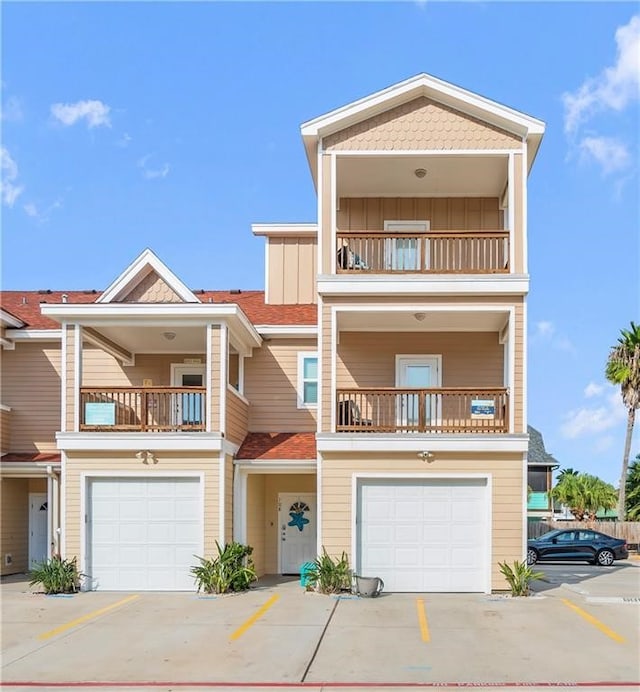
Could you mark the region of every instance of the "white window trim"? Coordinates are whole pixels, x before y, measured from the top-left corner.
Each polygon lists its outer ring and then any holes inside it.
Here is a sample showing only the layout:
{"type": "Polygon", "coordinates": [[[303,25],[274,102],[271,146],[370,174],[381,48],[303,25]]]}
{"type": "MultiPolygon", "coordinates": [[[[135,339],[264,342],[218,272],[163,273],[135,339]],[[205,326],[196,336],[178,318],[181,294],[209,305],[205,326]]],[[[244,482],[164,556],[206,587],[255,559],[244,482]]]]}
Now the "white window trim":
{"type": "MultiPolygon", "coordinates": [[[[297,376],[297,409],[317,409],[319,403],[308,403],[304,402],[304,361],[308,358],[315,358],[318,366],[317,372],[319,373],[318,351],[302,351],[298,353],[297,376]]],[[[316,378],[316,383],[319,384],[319,377],[316,378]]],[[[319,386],[318,388],[318,395],[319,393],[319,386]]]]}

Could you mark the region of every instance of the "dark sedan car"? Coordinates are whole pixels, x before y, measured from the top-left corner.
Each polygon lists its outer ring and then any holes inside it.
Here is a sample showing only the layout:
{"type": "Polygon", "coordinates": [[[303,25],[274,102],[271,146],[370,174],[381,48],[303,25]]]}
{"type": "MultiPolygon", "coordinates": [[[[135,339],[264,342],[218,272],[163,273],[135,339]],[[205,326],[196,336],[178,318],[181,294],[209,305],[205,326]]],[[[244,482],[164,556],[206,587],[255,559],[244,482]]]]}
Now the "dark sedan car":
{"type": "Polygon", "coordinates": [[[628,558],[628,552],[626,541],[622,539],[618,539],[590,529],[570,529],[568,530],[552,530],[535,539],[528,540],[527,564],[532,565],[540,561],[584,561],[604,566],[610,566],[615,560],[628,558]]]}

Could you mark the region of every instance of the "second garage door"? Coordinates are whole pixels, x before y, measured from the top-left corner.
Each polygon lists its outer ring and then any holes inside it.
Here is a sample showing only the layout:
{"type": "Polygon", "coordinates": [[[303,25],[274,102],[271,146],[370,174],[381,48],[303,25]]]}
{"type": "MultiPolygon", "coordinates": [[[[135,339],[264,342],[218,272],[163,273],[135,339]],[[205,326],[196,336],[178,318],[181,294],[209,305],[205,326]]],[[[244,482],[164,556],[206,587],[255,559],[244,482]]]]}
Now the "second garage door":
{"type": "Polygon", "coordinates": [[[358,486],[358,540],[359,574],[366,576],[377,576],[384,579],[386,591],[411,592],[483,592],[488,590],[487,566],[489,558],[488,532],[490,509],[486,479],[448,479],[427,481],[412,479],[363,479],[358,486]]]}
{"type": "Polygon", "coordinates": [[[123,478],[93,479],[88,486],[89,499],[88,552],[87,568],[94,588],[112,590],[194,590],[194,581],[189,569],[196,563],[195,554],[202,554],[202,504],[199,478],[159,478],[153,479],[123,478]]]}

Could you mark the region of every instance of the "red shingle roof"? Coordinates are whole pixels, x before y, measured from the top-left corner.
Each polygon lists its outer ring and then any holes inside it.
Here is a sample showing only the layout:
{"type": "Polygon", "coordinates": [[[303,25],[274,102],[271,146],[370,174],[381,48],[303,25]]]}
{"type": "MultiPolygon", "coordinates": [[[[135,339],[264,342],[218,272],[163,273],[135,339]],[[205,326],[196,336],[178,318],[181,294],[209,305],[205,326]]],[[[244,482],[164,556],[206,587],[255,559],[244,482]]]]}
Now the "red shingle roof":
{"type": "Polygon", "coordinates": [[[42,462],[58,464],[61,462],[61,457],[60,453],[5,453],[0,459],[2,463],[9,462],[23,463],[26,462],[42,462]]]}
{"type": "Polygon", "coordinates": [[[315,433],[311,432],[301,433],[249,433],[242,444],[240,449],[236,455],[237,459],[247,459],[281,460],[286,459],[297,460],[304,459],[315,460],[317,456],[315,433]]]}
{"type": "MultiPolygon", "coordinates": [[[[195,295],[204,303],[208,303],[210,298],[214,304],[237,304],[245,313],[253,325],[315,325],[317,321],[317,305],[310,304],[266,305],[264,301],[265,296],[264,291],[241,291],[240,293],[227,291],[194,291],[195,295]]],[[[49,292],[31,291],[1,291],[0,302],[3,308],[27,324],[27,329],[58,329],[60,325],[56,321],[42,315],[40,311],[40,302],[56,304],[62,303],[62,295],[66,294],[68,304],[94,303],[102,293],[98,291],[53,291],[49,292]]]]}

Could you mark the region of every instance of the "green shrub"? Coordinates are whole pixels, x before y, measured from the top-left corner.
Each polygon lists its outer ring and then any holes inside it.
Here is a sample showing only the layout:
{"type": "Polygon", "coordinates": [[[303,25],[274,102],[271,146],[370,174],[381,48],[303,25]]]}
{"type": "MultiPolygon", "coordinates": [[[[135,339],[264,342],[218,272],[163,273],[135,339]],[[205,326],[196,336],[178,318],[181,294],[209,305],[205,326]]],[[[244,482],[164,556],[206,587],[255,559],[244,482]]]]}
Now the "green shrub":
{"type": "Polygon", "coordinates": [[[504,575],[510,587],[512,596],[530,596],[530,582],[544,577],[544,573],[540,572],[533,572],[532,568],[527,565],[525,561],[520,562],[514,561],[512,569],[506,562],[498,563],[502,574],[504,575]]]}
{"type": "Polygon", "coordinates": [[[201,565],[192,566],[191,570],[199,591],[218,594],[243,591],[249,589],[250,584],[258,579],[250,556],[254,548],[235,542],[225,544],[222,549],[216,540],[216,545],[218,552],[218,557],[208,559],[196,556],[201,565]]]}
{"type": "Polygon", "coordinates": [[[349,566],[349,562],[347,554],[343,551],[340,558],[332,559],[323,547],[323,551],[322,555],[317,557],[313,564],[313,567],[306,572],[307,578],[307,588],[311,589],[316,588],[319,592],[324,594],[337,593],[351,589],[352,571],[349,566]]]}
{"type": "Polygon", "coordinates": [[[74,593],[79,590],[80,580],[81,575],[77,568],[76,558],[69,560],[63,559],[57,555],[49,559],[36,564],[29,574],[30,580],[30,586],[38,584],[42,585],[46,594],[59,594],[74,593]]]}

